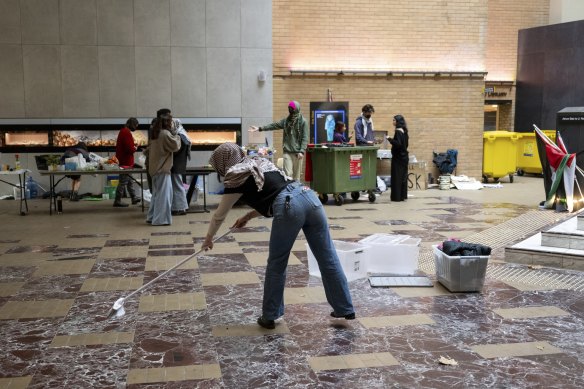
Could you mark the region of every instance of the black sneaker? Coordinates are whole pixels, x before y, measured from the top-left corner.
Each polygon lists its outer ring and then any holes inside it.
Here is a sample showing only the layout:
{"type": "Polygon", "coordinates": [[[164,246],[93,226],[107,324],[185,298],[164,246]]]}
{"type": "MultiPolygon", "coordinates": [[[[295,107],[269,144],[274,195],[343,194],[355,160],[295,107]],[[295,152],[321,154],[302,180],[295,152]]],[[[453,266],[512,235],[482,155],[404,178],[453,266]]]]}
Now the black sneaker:
{"type": "Polygon", "coordinates": [[[266,329],[275,329],[275,321],[273,320],[268,320],[263,318],[263,316],[261,316],[257,319],[257,323],[262,327],[266,329]]]}
{"type": "Polygon", "coordinates": [[[130,204],[120,203],[115,203],[114,202],[113,207],[128,207],[129,205],[130,204]]]}
{"type": "Polygon", "coordinates": [[[346,315],[340,315],[336,314],[334,311],[330,313],[330,316],[334,318],[343,318],[347,320],[353,320],[357,317],[356,316],[354,312],[346,315]]]}
{"type": "Polygon", "coordinates": [[[184,210],[181,210],[177,211],[171,211],[171,215],[176,216],[180,216],[185,215],[188,213],[184,210]]]}
{"type": "Polygon", "coordinates": [[[133,205],[137,204],[141,202],[141,199],[137,198],[135,198],[131,200],[132,205],[133,205]]]}
{"type": "Polygon", "coordinates": [[[79,201],[80,199],[80,198],[77,192],[72,192],[70,197],[70,201],[79,201]]]}

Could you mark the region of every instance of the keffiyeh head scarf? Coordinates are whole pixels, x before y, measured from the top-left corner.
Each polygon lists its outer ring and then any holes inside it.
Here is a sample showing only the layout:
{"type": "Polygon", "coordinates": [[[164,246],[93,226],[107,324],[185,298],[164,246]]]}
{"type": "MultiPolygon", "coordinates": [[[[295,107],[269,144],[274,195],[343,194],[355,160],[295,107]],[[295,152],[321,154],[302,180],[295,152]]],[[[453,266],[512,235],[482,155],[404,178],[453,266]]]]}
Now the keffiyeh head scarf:
{"type": "Polygon", "coordinates": [[[214,150],[209,160],[210,164],[220,176],[224,177],[224,186],[227,188],[236,188],[244,184],[250,175],[252,175],[259,191],[261,191],[265,182],[264,178],[264,174],[275,170],[285,177],[284,173],[268,160],[263,158],[249,158],[239,146],[233,143],[223,143],[214,150]]]}

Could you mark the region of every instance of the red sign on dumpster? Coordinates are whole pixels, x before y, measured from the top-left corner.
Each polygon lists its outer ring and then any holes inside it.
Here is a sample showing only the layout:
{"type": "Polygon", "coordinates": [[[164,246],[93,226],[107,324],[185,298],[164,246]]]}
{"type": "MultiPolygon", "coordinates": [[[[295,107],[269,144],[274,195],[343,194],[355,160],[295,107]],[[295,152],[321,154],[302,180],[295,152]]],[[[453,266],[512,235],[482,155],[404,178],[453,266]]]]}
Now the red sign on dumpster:
{"type": "Polygon", "coordinates": [[[350,168],[349,166],[350,179],[360,179],[362,176],[362,154],[353,154],[355,155],[350,155],[350,168]]]}

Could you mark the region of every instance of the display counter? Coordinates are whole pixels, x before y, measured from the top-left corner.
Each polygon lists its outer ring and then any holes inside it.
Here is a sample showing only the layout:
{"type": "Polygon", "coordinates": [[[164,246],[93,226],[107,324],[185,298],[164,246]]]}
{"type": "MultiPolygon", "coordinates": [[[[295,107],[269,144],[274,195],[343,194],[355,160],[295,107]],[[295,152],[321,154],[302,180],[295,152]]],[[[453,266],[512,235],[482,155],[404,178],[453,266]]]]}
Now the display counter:
{"type": "MultiPolygon", "coordinates": [[[[0,119],[0,152],[13,153],[62,152],[67,148],[82,142],[86,143],[90,151],[114,151],[119,131],[125,124],[126,118],[100,118],[98,119],[0,119]]],[[[192,143],[191,150],[212,150],[222,143],[231,142],[241,145],[241,118],[181,118],[182,123],[192,143]]],[[[138,118],[140,125],[138,130],[133,133],[136,143],[140,146],[148,145],[148,132],[152,118],[138,118]]]]}

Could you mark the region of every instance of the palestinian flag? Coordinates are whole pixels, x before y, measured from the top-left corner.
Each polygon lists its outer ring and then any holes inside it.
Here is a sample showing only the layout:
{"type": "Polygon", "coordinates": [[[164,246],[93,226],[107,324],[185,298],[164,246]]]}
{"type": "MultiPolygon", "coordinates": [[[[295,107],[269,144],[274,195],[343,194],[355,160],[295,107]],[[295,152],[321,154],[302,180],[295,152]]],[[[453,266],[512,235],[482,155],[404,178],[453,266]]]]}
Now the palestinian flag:
{"type": "Polygon", "coordinates": [[[546,191],[546,199],[544,208],[552,209],[557,199],[565,197],[566,205],[568,212],[573,212],[574,208],[574,185],[576,178],[576,154],[569,154],[559,132],[556,134],[556,144],[541,131],[538,127],[534,125],[535,130],[538,142],[538,147],[542,161],[542,165],[544,172],[544,184],[546,191]],[[546,179],[546,174],[552,176],[546,179]],[[544,153],[540,152],[543,147],[544,153]],[[563,186],[559,185],[563,182],[563,186]]]}

